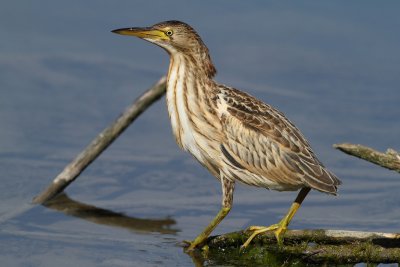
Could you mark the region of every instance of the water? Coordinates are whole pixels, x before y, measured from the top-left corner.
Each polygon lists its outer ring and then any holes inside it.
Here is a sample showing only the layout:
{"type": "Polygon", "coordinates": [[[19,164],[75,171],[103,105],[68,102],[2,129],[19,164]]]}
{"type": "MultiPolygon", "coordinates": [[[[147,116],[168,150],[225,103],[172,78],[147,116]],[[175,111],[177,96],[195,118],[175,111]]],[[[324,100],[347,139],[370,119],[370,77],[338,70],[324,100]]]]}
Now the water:
{"type": "MultiPolygon", "coordinates": [[[[323,162],[344,181],[337,198],[312,191],[292,223],[291,228],[319,228],[397,232],[400,213],[398,193],[400,186],[398,174],[348,156],[332,148],[332,144],[343,142],[361,143],[380,150],[390,147],[400,150],[398,141],[400,109],[399,82],[400,46],[398,2],[387,1],[378,5],[374,1],[317,3],[305,2],[288,3],[257,1],[247,3],[240,1],[220,2],[154,1],[150,3],[142,1],[70,1],[65,3],[50,1],[4,1],[0,13],[2,40],[0,44],[0,258],[3,266],[193,266],[193,260],[178,247],[181,240],[192,239],[210,221],[219,208],[221,190],[219,183],[189,156],[178,149],[171,134],[164,98],[147,111],[66,190],[73,208],[80,203],[117,217],[116,221],[105,221],[70,208],[69,214],[50,208],[29,205],[31,198],[41,191],[63,167],[145,89],[167,71],[168,58],[164,51],[143,41],[111,34],[112,29],[130,26],[144,26],[168,19],[178,19],[188,22],[198,30],[211,51],[214,62],[219,72],[216,80],[247,91],[280,109],[302,130],[323,162]]],[[[295,193],[280,193],[238,185],[232,211],[213,234],[242,229],[250,225],[277,223],[295,197],[295,193]]]]}

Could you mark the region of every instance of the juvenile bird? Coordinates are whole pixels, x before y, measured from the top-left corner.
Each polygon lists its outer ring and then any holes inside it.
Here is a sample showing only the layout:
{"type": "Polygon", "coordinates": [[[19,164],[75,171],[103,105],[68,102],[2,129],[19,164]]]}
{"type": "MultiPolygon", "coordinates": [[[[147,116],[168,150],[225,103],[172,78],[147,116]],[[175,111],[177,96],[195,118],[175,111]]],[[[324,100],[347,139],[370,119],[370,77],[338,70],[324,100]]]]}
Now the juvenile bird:
{"type": "Polygon", "coordinates": [[[193,241],[189,242],[187,250],[191,250],[202,245],[210,234],[229,212],[232,206],[234,187],[236,180],[248,185],[281,191],[300,191],[288,212],[279,223],[267,227],[257,226],[250,227],[252,234],[241,248],[246,248],[255,236],[266,231],[274,231],[278,244],[283,243],[283,236],[292,218],[311,189],[335,195],[340,181],[336,176],[325,168],[315,155],[307,141],[295,125],[276,109],[248,94],[231,87],[220,84],[213,80],[216,70],[210,57],[208,49],[194,29],[186,23],[178,21],[165,21],[149,27],[139,28],[135,27],[113,30],[114,33],[135,36],[155,44],[166,50],[170,57],[166,95],[168,110],[174,136],[179,146],[190,153],[222,183],[222,206],[219,212],[206,228],[193,241]]]}

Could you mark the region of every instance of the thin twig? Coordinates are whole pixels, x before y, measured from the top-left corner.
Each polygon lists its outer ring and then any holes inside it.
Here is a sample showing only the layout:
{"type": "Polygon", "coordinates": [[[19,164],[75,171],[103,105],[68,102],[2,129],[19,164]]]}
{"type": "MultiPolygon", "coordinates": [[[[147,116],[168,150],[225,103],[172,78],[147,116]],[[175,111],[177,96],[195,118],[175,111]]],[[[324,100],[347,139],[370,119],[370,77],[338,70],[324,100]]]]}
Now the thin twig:
{"type": "Polygon", "coordinates": [[[380,152],[368,147],[362,145],[354,144],[344,143],[342,144],[335,144],[334,147],[350,155],[361,158],[368,161],[388,169],[393,170],[400,173],[400,154],[393,149],[389,149],[384,153],[380,152]]]}
{"type": "Polygon", "coordinates": [[[130,106],[122,113],[118,119],[113,122],[110,126],[105,129],[70,163],[63,170],[46,189],[33,199],[33,204],[42,204],[55,196],[61,192],[80,175],[80,173],[106,149],[130,124],[148,107],[165,93],[166,87],[166,78],[162,77],[153,87],[149,89],[143,94],[130,106]]]}

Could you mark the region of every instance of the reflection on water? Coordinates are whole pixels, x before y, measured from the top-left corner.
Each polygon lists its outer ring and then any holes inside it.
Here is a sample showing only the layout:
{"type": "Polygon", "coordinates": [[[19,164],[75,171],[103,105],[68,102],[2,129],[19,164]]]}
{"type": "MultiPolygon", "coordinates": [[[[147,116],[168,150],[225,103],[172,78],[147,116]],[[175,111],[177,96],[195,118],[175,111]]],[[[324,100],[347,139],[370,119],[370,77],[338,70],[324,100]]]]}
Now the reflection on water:
{"type": "MultiPolygon", "coordinates": [[[[262,248],[258,248],[251,251],[251,253],[246,253],[240,252],[238,248],[234,249],[226,249],[222,252],[220,251],[216,253],[206,253],[198,251],[189,254],[195,267],[212,266],[267,266],[271,267],[294,266],[298,267],[307,266],[313,266],[313,263],[307,262],[306,258],[301,258],[292,257],[294,258],[289,258],[282,253],[278,251],[271,252],[266,250],[262,248]]],[[[321,266],[321,264],[317,264],[314,266],[321,266]]]]}
{"type": "Polygon", "coordinates": [[[144,232],[157,232],[167,234],[176,234],[179,230],[169,228],[177,223],[172,218],[160,219],[144,219],[132,217],[123,214],[100,208],[73,200],[66,194],[62,193],[44,204],[48,208],[62,212],[68,215],[73,216],[99,224],[124,228],[135,231],[144,232]]]}

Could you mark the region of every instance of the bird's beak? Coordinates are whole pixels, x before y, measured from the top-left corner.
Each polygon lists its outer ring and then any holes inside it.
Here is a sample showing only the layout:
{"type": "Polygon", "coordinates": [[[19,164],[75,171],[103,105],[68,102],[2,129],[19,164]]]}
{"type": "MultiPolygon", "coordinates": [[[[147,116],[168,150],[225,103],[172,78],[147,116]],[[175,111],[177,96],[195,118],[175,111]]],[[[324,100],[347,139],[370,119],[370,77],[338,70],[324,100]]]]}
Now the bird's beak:
{"type": "Polygon", "coordinates": [[[114,33],[118,33],[116,34],[135,36],[143,39],[158,40],[169,40],[169,37],[162,31],[157,29],[149,28],[120,28],[122,29],[118,29],[111,31],[114,33]]]}

